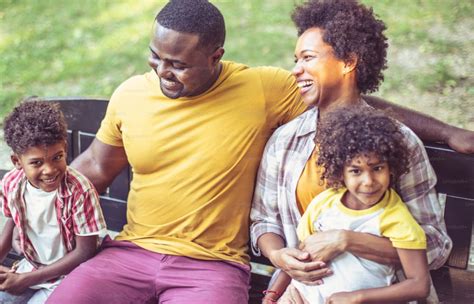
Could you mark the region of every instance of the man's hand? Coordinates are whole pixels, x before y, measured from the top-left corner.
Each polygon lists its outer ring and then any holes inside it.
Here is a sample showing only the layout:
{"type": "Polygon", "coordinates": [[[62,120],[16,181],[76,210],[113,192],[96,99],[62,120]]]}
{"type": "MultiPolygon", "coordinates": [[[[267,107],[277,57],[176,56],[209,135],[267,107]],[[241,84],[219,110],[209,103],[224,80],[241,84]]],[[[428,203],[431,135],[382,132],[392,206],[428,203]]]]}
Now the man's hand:
{"type": "Polygon", "coordinates": [[[298,291],[294,286],[290,284],[283,295],[282,296],[278,301],[279,304],[310,304],[309,302],[305,300],[303,296],[300,295],[298,291]]]}
{"type": "Polygon", "coordinates": [[[316,261],[322,261],[327,263],[345,251],[346,238],[345,237],[345,230],[330,230],[328,231],[320,232],[313,234],[305,239],[300,245],[300,249],[310,254],[311,260],[316,261]]]}
{"type": "Polygon", "coordinates": [[[331,296],[327,298],[325,303],[328,304],[355,304],[362,303],[356,293],[352,292],[341,292],[333,294],[331,296]]]}
{"type": "Polygon", "coordinates": [[[29,286],[25,279],[26,278],[24,274],[18,274],[11,271],[11,269],[0,265],[0,291],[5,291],[9,293],[14,295],[18,295],[24,292],[29,286]]]}
{"type": "Polygon", "coordinates": [[[474,131],[467,130],[459,128],[454,128],[448,135],[446,141],[449,146],[456,151],[462,153],[470,154],[474,153],[474,131]]]}
{"type": "Polygon", "coordinates": [[[322,278],[333,273],[323,262],[310,260],[310,256],[308,253],[295,248],[283,248],[278,250],[273,251],[269,258],[273,264],[287,273],[290,277],[307,285],[318,285],[322,283],[321,278],[322,278]]]}

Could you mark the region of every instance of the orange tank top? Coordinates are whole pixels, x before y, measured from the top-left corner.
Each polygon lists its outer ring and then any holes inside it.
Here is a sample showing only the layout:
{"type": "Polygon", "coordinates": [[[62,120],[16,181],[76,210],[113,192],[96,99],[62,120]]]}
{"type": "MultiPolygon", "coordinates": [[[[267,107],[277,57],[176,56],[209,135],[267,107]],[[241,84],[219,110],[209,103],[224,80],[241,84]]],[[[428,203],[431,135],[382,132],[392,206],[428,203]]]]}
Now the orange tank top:
{"type": "Polygon", "coordinates": [[[326,183],[320,180],[323,170],[323,168],[316,165],[318,157],[318,150],[316,147],[307,162],[298,182],[296,189],[296,200],[298,208],[302,215],[306,209],[316,195],[317,195],[326,189],[326,183]]]}

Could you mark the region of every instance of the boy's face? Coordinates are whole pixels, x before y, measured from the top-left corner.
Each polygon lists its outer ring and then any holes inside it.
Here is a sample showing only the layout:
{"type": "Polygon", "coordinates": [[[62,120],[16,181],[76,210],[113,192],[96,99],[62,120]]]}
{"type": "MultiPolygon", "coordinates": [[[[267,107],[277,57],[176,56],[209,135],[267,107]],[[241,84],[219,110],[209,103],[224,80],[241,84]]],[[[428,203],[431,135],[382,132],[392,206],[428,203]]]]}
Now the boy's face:
{"type": "Polygon", "coordinates": [[[23,154],[13,154],[10,158],[17,169],[23,169],[28,180],[33,186],[47,192],[57,190],[64,176],[67,167],[66,160],[66,142],[58,142],[57,144],[30,147],[23,154]]]}
{"type": "Polygon", "coordinates": [[[344,183],[348,191],[343,199],[343,203],[351,209],[360,210],[369,208],[377,203],[382,199],[385,192],[388,188],[390,184],[390,172],[388,164],[372,153],[367,156],[358,156],[351,160],[349,164],[344,167],[343,174],[344,183]]]}

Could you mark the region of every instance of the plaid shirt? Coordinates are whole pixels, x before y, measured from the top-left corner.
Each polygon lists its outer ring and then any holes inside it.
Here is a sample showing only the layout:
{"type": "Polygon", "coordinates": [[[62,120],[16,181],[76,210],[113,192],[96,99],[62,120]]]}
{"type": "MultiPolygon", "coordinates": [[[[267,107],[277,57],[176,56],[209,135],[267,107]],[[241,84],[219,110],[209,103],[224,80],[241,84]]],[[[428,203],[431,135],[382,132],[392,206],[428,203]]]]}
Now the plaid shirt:
{"type": "MultiPolygon", "coordinates": [[[[63,180],[59,187],[55,202],[56,213],[60,231],[67,251],[70,252],[75,248],[75,235],[93,235],[106,228],[104,218],[100,207],[98,195],[95,189],[92,185],[84,176],[74,169],[68,167],[63,180]]],[[[26,204],[24,200],[24,195],[27,183],[27,179],[23,170],[13,169],[4,176],[2,183],[0,197],[1,206],[4,216],[12,218],[18,230],[20,238],[20,246],[25,257],[31,264],[37,268],[42,265],[38,263],[36,250],[30,240],[28,239],[25,227],[26,223],[26,204]]]]}
{"type": "MultiPolygon", "coordinates": [[[[259,170],[251,214],[251,233],[252,249],[255,255],[261,255],[257,245],[258,238],[265,233],[274,233],[280,235],[286,242],[286,247],[296,247],[298,243],[296,228],[301,217],[296,201],[296,189],[299,179],[308,159],[315,148],[314,140],[316,132],[318,113],[317,108],[312,108],[285,125],[276,130],[266,145],[264,155],[259,170]]],[[[408,207],[410,211],[426,233],[427,239],[427,251],[428,261],[432,270],[441,267],[447,259],[452,247],[452,242],[446,231],[443,210],[438,200],[434,187],[437,181],[434,171],[430,164],[423,144],[415,134],[405,126],[401,124],[401,130],[406,136],[407,144],[412,154],[409,164],[410,171],[402,176],[396,184],[396,190],[408,207]]]]}

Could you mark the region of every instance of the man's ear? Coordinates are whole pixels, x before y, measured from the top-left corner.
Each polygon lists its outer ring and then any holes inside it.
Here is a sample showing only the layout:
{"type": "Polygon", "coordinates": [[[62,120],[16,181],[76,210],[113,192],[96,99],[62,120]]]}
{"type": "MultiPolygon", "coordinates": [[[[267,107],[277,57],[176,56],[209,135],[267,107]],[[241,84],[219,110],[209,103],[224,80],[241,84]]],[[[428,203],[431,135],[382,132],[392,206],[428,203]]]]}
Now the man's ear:
{"type": "Polygon", "coordinates": [[[12,154],[11,154],[10,158],[12,162],[16,169],[20,170],[21,168],[22,170],[22,167],[19,156],[15,153],[14,153],[12,154]]]}
{"type": "Polygon", "coordinates": [[[347,74],[353,71],[354,71],[357,66],[358,61],[358,57],[355,53],[351,53],[348,59],[344,61],[344,65],[343,74],[347,74]]]}
{"type": "Polygon", "coordinates": [[[212,64],[215,65],[219,63],[223,56],[225,52],[224,48],[222,47],[218,47],[213,53],[211,56],[212,60],[212,64]]]}

